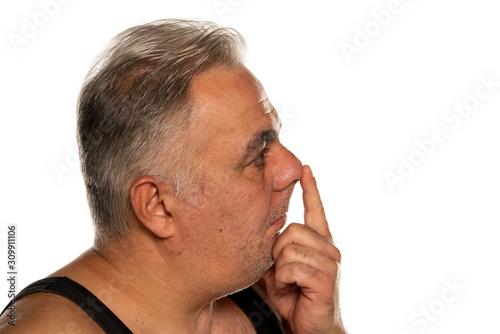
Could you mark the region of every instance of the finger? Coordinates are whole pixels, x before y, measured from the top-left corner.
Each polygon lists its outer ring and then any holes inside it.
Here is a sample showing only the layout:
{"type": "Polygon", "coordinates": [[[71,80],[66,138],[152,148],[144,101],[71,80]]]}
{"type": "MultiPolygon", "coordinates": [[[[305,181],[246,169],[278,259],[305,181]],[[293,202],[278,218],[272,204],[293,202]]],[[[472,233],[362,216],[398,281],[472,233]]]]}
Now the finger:
{"type": "MultiPolygon", "coordinates": [[[[278,292],[276,284],[276,278],[275,274],[276,270],[274,265],[264,274],[263,278],[265,282],[267,292],[269,297],[273,300],[276,296],[285,294],[289,291],[285,291],[285,288],[282,282],[280,285],[280,289],[278,292]]],[[[296,289],[299,287],[294,284],[290,284],[289,289],[289,290],[296,289]]],[[[278,305],[273,305],[276,306],[278,305]]]]}
{"type": "Polygon", "coordinates": [[[313,175],[310,166],[304,165],[303,175],[300,181],[303,191],[304,215],[305,224],[325,236],[331,237],[331,235],[325,213],[324,209],[314,176],[313,175]]]}
{"type": "Polygon", "coordinates": [[[290,284],[287,291],[285,286],[284,288],[282,284],[280,284],[280,290],[277,290],[276,284],[275,267],[273,266],[264,274],[263,279],[265,280],[266,288],[267,293],[273,305],[280,314],[282,316],[285,318],[289,317],[289,310],[295,305],[297,296],[292,294],[287,293],[299,289],[295,284],[290,284]]]}
{"type": "Polygon", "coordinates": [[[338,258],[331,253],[326,253],[310,247],[294,244],[287,244],[275,260],[274,265],[278,270],[283,266],[289,263],[302,263],[314,268],[321,268],[321,271],[328,272],[332,275],[335,275],[340,258],[340,252],[338,258]]]}
{"type": "Polygon", "coordinates": [[[290,245],[294,245],[311,248],[339,262],[340,262],[340,252],[334,245],[331,237],[326,237],[309,227],[303,224],[291,223],[281,234],[276,241],[273,247],[272,254],[275,261],[282,252],[283,252],[284,248],[290,245]]]}
{"type": "Polygon", "coordinates": [[[328,300],[332,298],[338,271],[338,264],[335,268],[335,274],[320,269],[300,262],[291,262],[276,268],[274,277],[275,289],[276,291],[284,294],[290,292],[294,284],[295,284],[301,289],[302,293],[310,298],[315,294],[319,296],[327,296],[328,300]]]}

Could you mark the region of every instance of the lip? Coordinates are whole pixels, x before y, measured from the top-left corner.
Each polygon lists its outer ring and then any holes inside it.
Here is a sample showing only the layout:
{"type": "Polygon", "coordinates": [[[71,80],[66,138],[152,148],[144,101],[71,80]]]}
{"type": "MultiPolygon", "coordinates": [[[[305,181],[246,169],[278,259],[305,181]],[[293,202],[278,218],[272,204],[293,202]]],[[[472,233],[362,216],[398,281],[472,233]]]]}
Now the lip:
{"type": "Polygon", "coordinates": [[[286,214],[285,214],[273,223],[268,229],[267,233],[269,237],[269,238],[276,239],[279,235],[279,231],[285,226],[287,217],[286,214]]]}

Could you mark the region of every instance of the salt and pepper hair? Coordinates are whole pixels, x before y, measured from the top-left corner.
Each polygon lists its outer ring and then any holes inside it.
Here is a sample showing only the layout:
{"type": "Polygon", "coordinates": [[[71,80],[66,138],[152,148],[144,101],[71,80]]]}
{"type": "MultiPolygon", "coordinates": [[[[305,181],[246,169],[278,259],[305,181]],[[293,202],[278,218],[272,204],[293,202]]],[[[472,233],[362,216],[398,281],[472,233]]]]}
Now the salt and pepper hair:
{"type": "Polygon", "coordinates": [[[232,68],[242,66],[245,42],[241,35],[234,30],[221,27],[211,22],[191,20],[161,20],[131,28],[117,35],[111,42],[106,51],[99,56],[87,75],[79,97],[77,109],[77,135],[82,173],[84,178],[90,210],[96,231],[96,246],[99,247],[114,239],[127,236],[132,209],[129,198],[130,185],[141,176],[151,175],[163,180],[169,180],[177,196],[189,187],[195,162],[186,157],[189,151],[187,134],[190,127],[190,118],[193,108],[190,95],[191,82],[197,74],[217,66],[232,68]]]}

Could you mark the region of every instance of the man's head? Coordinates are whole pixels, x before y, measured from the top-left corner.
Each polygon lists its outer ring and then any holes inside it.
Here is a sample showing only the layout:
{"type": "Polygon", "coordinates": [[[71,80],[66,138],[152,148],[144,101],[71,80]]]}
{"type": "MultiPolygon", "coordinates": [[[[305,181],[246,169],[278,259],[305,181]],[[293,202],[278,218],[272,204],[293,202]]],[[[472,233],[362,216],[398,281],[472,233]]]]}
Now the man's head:
{"type": "Polygon", "coordinates": [[[279,142],[280,121],[261,84],[241,63],[242,38],[233,31],[221,29],[209,24],[189,23],[167,21],[125,31],[114,45],[115,53],[122,53],[124,48],[135,52],[124,61],[112,53],[109,61],[117,64],[105,66],[83,88],[79,112],[79,129],[80,151],[89,200],[97,230],[98,239],[102,244],[115,236],[124,237],[130,230],[150,241],[143,249],[163,256],[179,275],[189,275],[195,282],[204,282],[212,298],[229,293],[258,279],[272,263],[271,251],[278,232],[283,225],[293,187],[302,175],[302,166],[299,160],[279,142]],[[205,60],[205,65],[195,65],[196,59],[171,60],[168,65],[156,66],[157,59],[165,59],[174,55],[194,55],[205,60]],[[188,74],[186,81],[172,82],[171,73],[188,74]],[[156,37],[149,41],[137,32],[145,30],[156,37]],[[142,60],[145,54],[155,55],[152,60],[142,60]],[[100,84],[104,75],[109,81],[108,86],[100,84]],[[187,24],[190,30],[188,34],[184,28],[187,24]],[[117,201],[121,206],[112,206],[117,201]]]}
{"type": "Polygon", "coordinates": [[[192,109],[190,95],[191,81],[196,75],[214,66],[231,68],[241,66],[245,43],[243,39],[236,31],[222,28],[209,22],[178,20],[163,20],[131,28],[116,36],[106,51],[99,57],[89,73],[80,94],[77,111],[78,125],[78,141],[82,168],[91,212],[96,228],[96,242],[98,246],[107,241],[126,236],[129,228],[129,217],[132,212],[128,199],[130,184],[143,175],[152,175],[172,181],[177,195],[186,192],[191,185],[187,182],[193,179],[191,157],[186,156],[187,139],[185,133],[189,126],[192,109]]]}

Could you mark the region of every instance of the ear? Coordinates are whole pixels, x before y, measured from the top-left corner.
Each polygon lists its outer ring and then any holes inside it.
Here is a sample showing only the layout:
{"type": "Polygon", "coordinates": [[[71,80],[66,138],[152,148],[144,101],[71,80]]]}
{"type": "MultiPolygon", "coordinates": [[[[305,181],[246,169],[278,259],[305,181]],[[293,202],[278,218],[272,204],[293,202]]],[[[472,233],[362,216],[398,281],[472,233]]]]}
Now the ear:
{"type": "Polygon", "coordinates": [[[160,238],[170,238],[174,233],[174,225],[169,205],[172,203],[172,197],[168,195],[167,188],[165,184],[150,176],[145,176],[136,180],[132,185],[130,191],[130,201],[134,212],[137,218],[147,229],[160,238]]]}

